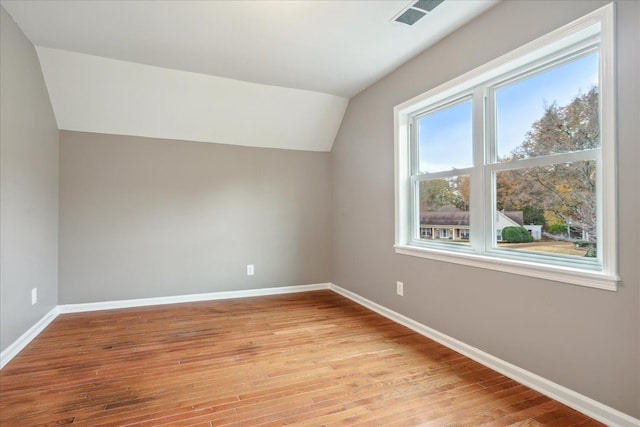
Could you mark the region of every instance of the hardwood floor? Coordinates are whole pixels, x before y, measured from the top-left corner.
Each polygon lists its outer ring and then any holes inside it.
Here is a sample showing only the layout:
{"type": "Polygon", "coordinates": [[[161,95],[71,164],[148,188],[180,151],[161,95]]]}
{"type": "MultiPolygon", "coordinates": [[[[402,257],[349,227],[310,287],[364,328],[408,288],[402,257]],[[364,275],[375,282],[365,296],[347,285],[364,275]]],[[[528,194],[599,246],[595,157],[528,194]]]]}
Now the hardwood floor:
{"type": "Polygon", "coordinates": [[[292,424],[303,426],[446,426],[590,426],[603,425],[332,292],[320,291],[295,294],[61,315],[0,372],[0,422],[2,426],[62,425],[101,426],[275,426],[292,424]]]}

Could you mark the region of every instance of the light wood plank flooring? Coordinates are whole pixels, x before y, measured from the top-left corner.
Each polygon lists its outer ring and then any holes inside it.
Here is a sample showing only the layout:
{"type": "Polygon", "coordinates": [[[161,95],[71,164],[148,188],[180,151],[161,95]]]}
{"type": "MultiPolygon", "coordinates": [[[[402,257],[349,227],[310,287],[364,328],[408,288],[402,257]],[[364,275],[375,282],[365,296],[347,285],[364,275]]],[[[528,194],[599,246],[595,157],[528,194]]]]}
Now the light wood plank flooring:
{"type": "Polygon", "coordinates": [[[352,426],[360,425],[377,426],[595,426],[601,424],[332,292],[320,291],[295,294],[61,315],[0,372],[0,425],[5,426],[59,425],[104,426],[352,426]]]}

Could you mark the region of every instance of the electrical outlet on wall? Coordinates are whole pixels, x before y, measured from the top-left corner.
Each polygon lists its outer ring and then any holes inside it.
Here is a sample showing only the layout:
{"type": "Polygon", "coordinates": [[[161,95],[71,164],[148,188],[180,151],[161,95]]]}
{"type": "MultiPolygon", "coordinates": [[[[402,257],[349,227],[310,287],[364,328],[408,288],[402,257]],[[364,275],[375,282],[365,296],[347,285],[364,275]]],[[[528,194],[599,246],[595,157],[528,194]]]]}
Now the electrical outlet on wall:
{"type": "Polygon", "coordinates": [[[402,296],[403,296],[404,288],[403,282],[397,281],[396,283],[396,287],[397,295],[402,296]]]}
{"type": "Polygon", "coordinates": [[[32,305],[35,305],[37,302],[37,288],[33,288],[31,291],[31,301],[32,305]]]}
{"type": "Polygon", "coordinates": [[[247,275],[250,276],[254,275],[254,265],[252,264],[248,264],[247,267],[247,275]]]}

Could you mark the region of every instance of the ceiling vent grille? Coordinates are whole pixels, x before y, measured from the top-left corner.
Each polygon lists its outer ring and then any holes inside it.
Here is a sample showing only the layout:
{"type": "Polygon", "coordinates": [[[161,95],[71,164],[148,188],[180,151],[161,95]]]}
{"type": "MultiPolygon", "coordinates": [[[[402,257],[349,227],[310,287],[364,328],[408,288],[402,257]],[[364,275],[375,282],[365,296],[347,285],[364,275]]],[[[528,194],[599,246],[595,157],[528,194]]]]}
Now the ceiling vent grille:
{"type": "Polygon", "coordinates": [[[409,7],[392,20],[394,21],[411,26],[427,14],[427,12],[430,12],[442,3],[445,0],[419,0],[409,7]]]}
{"type": "Polygon", "coordinates": [[[430,12],[442,3],[445,0],[419,0],[411,7],[413,8],[420,9],[427,12],[430,12]]]}

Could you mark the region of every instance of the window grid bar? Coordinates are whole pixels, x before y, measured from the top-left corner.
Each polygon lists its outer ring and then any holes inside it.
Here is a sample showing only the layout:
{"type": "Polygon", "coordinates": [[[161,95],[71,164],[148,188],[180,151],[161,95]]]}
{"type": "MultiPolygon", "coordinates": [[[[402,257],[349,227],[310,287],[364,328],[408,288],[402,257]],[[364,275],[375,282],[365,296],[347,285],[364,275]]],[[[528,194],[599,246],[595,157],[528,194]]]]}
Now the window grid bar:
{"type": "Polygon", "coordinates": [[[588,150],[565,153],[561,153],[515,160],[499,163],[489,164],[485,166],[487,170],[492,172],[514,170],[542,166],[548,166],[566,163],[571,163],[579,161],[596,161],[598,164],[601,148],[594,148],[588,150]]]}

